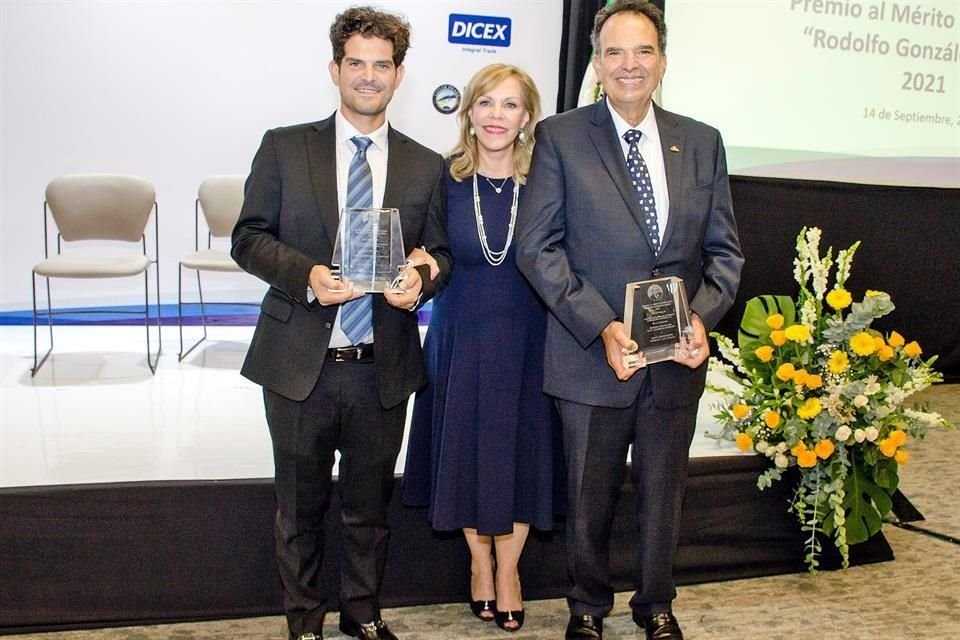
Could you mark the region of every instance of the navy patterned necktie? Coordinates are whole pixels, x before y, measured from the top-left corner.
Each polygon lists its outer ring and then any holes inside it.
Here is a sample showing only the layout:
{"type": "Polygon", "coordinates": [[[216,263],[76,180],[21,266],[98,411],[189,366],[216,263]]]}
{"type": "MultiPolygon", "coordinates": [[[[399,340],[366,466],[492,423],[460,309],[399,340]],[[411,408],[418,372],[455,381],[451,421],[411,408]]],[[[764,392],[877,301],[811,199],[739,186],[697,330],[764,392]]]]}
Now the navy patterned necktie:
{"type": "MultiPolygon", "coordinates": [[[[372,141],[368,137],[358,136],[351,138],[356,147],[356,152],[350,164],[347,187],[346,208],[371,208],[373,204],[373,183],[371,170],[366,157],[366,151],[372,141]]],[[[340,321],[343,332],[354,345],[371,341],[373,336],[372,295],[366,294],[360,298],[346,302],[342,307],[340,321]]],[[[373,256],[355,256],[354,263],[366,261],[372,264],[373,256]]],[[[351,231],[361,232],[369,222],[364,220],[351,231]]]]}
{"type": "Polygon", "coordinates": [[[660,254],[660,236],[653,188],[648,168],[639,150],[639,143],[642,135],[639,130],[631,129],[626,132],[623,137],[629,146],[627,158],[627,165],[633,185],[638,195],[638,200],[642,211],[647,232],[651,240],[656,255],[660,254]]]}

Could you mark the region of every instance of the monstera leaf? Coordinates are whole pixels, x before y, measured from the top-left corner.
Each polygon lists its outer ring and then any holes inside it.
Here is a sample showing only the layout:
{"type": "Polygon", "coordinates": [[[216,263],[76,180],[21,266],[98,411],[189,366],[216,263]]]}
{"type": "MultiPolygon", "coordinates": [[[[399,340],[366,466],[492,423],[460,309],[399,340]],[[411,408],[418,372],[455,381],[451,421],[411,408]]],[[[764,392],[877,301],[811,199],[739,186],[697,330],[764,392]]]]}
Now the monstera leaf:
{"type": "MultiPolygon", "coordinates": [[[[845,494],[843,504],[846,516],[846,539],[848,544],[858,544],[867,540],[881,529],[882,519],[892,508],[891,493],[874,482],[869,472],[863,468],[862,462],[858,460],[853,463],[845,483],[845,494]]],[[[832,533],[832,519],[828,519],[829,527],[828,533],[832,533]]]]}
{"type": "Polygon", "coordinates": [[[773,295],[768,294],[752,298],[747,302],[740,325],[738,333],[738,345],[746,361],[753,361],[753,352],[756,347],[766,343],[771,330],[766,321],[768,316],[779,313],[784,317],[784,328],[795,323],[796,314],[794,301],[789,296],[773,295]]]}

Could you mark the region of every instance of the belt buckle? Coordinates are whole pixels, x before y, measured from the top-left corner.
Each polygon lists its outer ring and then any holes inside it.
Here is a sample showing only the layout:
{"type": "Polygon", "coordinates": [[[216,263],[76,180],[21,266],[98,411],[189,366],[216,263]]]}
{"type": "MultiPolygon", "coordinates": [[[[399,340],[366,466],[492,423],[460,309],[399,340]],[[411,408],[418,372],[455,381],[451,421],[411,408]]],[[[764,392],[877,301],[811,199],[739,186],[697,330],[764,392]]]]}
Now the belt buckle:
{"type": "Polygon", "coordinates": [[[358,344],[350,348],[352,352],[352,356],[350,359],[357,361],[361,360],[363,355],[363,349],[364,345],[358,344]]]}

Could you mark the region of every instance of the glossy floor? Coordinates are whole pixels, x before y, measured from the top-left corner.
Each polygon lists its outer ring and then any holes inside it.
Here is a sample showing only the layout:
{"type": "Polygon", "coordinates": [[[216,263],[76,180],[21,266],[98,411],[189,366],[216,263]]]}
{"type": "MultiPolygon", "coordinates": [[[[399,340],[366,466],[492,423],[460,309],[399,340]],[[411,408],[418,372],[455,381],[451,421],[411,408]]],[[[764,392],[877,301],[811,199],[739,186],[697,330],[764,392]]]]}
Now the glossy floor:
{"type": "MultiPolygon", "coordinates": [[[[211,327],[208,339],[182,362],[177,362],[178,339],[176,327],[163,327],[163,352],[154,376],[146,365],[143,327],[63,326],[55,327],[55,350],[34,378],[29,374],[32,363],[32,327],[1,326],[0,335],[0,487],[160,480],[256,478],[273,476],[270,442],[265,423],[260,388],[238,374],[253,327],[211,327]]],[[[739,455],[730,444],[721,445],[703,435],[711,426],[711,397],[701,400],[700,422],[691,455],[739,455]]],[[[402,474],[403,451],[397,462],[397,472],[402,474]]],[[[196,336],[199,328],[189,327],[196,336]]]]}

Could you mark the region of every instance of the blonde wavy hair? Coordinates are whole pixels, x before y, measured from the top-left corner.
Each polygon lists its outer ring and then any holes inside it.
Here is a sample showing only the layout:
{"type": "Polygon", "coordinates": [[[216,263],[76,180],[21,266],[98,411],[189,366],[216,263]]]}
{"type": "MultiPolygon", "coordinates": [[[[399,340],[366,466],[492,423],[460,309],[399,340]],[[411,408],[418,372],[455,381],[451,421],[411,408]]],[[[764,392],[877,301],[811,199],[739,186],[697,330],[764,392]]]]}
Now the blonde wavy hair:
{"type": "Polygon", "coordinates": [[[513,142],[514,179],[521,184],[525,183],[529,170],[534,142],[534,129],[541,116],[540,97],[535,84],[531,77],[521,69],[512,65],[497,63],[482,68],[471,78],[464,92],[463,100],[457,116],[459,127],[459,141],[449,155],[453,160],[450,167],[450,174],[458,183],[476,173],[479,163],[479,151],[476,137],[470,133],[471,126],[469,111],[478,99],[509,78],[516,78],[521,86],[521,97],[524,108],[529,115],[527,123],[521,130],[525,142],[520,143],[519,137],[513,142]]]}

